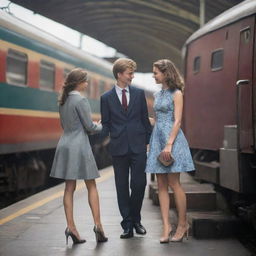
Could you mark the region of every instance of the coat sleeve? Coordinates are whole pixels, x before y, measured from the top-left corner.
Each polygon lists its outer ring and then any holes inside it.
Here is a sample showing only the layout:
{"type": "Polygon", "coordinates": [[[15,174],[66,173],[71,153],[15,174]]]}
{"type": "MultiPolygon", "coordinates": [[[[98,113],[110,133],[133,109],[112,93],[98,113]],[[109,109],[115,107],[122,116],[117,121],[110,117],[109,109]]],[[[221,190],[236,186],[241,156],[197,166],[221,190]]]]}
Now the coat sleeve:
{"type": "Polygon", "coordinates": [[[63,120],[62,119],[60,111],[61,113],[60,109],[61,111],[61,106],[59,106],[59,118],[62,129],[64,130],[63,120]]]}
{"type": "Polygon", "coordinates": [[[86,98],[82,98],[78,103],[76,107],[76,110],[80,119],[81,122],[86,131],[91,132],[99,132],[102,130],[102,126],[101,124],[97,125],[98,124],[93,123],[91,116],[91,109],[88,101],[86,98]]]}
{"type": "Polygon", "coordinates": [[[103,96],[101,96],[101,120],[103,128],[101,132],[101,135],[103,138],[109,136],[110,130],[110,111],[109,107],[107,103],[107,98],[103,96]]]}
{"type": "Polygon", "coordinates": [[[142,122],[146,130],[146,143],[149,144],[151,134],[152,130],[152,127],[150,123],[148,115],[148,111],[147,104],[144,91],[143,92],[141,98],[142,96],[142,122]]]}

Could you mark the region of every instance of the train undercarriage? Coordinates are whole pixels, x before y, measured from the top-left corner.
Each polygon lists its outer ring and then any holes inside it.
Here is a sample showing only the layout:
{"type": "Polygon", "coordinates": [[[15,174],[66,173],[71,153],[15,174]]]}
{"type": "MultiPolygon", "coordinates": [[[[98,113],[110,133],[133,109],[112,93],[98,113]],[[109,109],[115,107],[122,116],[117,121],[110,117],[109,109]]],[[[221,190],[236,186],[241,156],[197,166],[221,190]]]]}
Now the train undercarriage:
{"type": "MultiPolygon", "coordinates": [[[[54,156],[55,149],[49,149],[45,150],[42,150],[9,154],[0,155],[0,208],[6,207],[6,206],[47,188],[56,185],[64,180],[50,178],[49,175],[54,156]]],[[[101,140],[97,135],[90,136],[90,140],[97,165],[99,170],[107,166],[111,165],[111,158],[108,152],[108,139],[101,140]]]]}

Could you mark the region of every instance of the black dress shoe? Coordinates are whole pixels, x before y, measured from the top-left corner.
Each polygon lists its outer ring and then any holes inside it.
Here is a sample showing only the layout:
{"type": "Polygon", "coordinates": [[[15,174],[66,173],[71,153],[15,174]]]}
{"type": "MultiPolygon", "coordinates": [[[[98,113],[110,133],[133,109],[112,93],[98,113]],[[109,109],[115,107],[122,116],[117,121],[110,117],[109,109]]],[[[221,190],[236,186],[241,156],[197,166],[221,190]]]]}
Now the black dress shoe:
{"type": "Polygon", "coordinates": [[[123,230],[125,231],[120,235],[121,240],[122,239],[132,238],[133,236],[133,230],[127,229],[123,230]]]}
{"type": "Polygon", "coordinates": [[[134,223],[134,228],[137,234],[145,235],[146,234],[146,230],[141,223],[134,223]]]}

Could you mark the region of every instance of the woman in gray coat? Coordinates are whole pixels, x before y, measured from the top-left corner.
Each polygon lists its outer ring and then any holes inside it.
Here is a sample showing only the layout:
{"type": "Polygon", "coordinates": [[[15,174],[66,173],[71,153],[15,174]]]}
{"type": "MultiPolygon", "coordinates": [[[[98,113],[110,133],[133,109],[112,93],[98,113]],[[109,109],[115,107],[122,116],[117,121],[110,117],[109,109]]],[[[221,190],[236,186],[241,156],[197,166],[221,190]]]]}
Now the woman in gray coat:
{"type": "Polygon", "coordinates": [[[60,139],[56,149],[55,155],[50,175],[52,177],[65,179],[65,188],[63,201],[67,223],[67,227],[65,231],[66,241],[67,243],[69,235],[75,243],[84,243],[85,239],[81,239],[74,222],[73,213],[73,197],[76,186],[76,179],[84,179],[88,192],[88,198],[95,225],[94,230],[97,242],[105,242],[107,239],[104,234],[100,218],[100,214],[99,199],[95,179],[99,177],[99,173],[96,164],[91,148],[88,137],[88,133],[100,132],[102,128],[100,123],[94,123],[91,118],[90,106],[88,100],[80,94],[88,87],[87,74],[83,69],[77,68],[69,73],[65,81],[62,94],[59,101],[60,106],[59,108],[61,124],[64,132],[60,139]]]}

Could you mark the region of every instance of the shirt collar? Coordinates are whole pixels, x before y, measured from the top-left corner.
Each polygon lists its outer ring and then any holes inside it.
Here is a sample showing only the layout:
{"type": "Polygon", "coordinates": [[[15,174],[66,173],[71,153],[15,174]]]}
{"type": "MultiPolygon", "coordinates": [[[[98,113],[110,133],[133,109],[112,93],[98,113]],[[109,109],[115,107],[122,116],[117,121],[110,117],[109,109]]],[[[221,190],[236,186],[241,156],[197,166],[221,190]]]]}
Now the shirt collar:
{"type": "Polygon", "coordinates": [[[72,90],[74,91],[69,92],[69,95],[80,95],[81,97],[81,93],[76,90],[72,90]]]}
{"type": "Polygon", "coordinates": [[[124,88],[119,87],[116,83],[115,87],[118,92],[122,93],[122,90],[125,89],[127,93],[128,92],[129,94],[129,86],[127,86],[124,88]]]}

